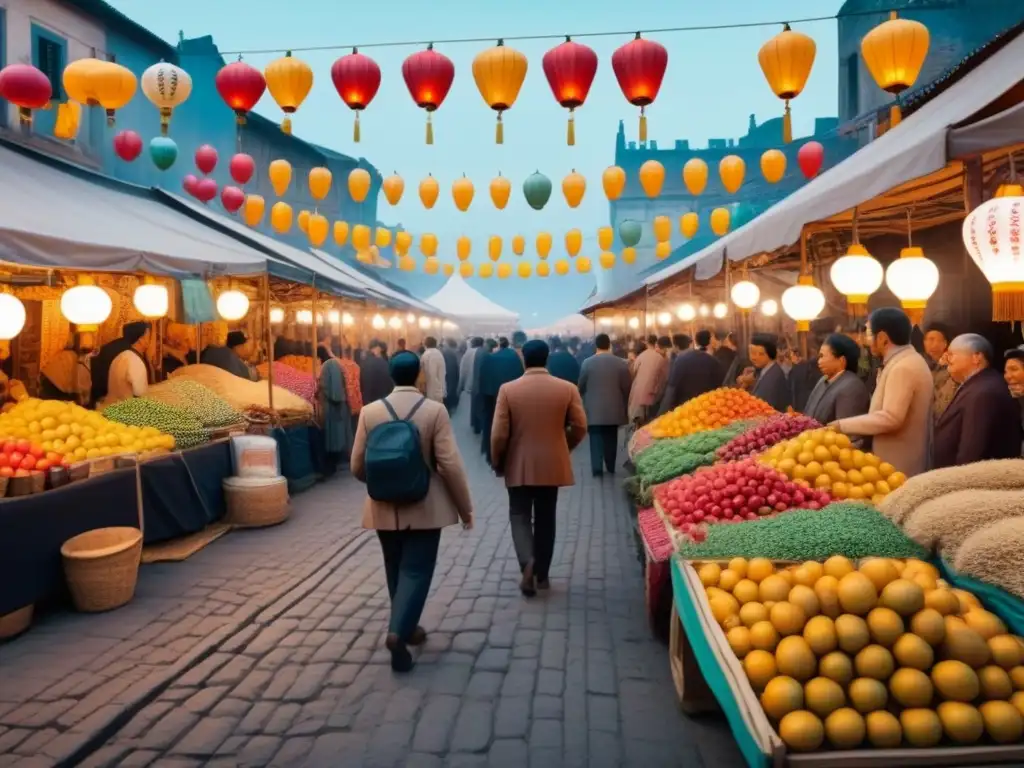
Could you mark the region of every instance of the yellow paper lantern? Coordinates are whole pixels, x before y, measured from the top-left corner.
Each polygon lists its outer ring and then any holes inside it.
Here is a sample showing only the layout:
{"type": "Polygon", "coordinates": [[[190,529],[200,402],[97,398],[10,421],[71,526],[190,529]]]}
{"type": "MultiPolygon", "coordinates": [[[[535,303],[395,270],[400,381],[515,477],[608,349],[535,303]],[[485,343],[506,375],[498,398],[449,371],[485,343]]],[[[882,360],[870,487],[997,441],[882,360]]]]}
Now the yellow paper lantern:
{"type": "Polygon", "coordinates": [[[602,175],[602,183],[604,191],[608,200],[613,201],[618,200],[623,192],[626,181],[626,173],[621,167],[615,166],[611,166],[606,168],[602,175]]]}
{"type": "Polygon", "coordinates": [[[333,226],[333,236],[335,243],[339,246],[344,246],[348,240],[349,234],[349,226],[347,222],[343,221],[336,221],[333,226]]]}
{"type": "Polygon", "coordinates": [[[519,278],[524,279],[529,278],[532,274],[532,265],[528,262],[524,261],[517,264],[517,273],[519,278]]]}
{"type": "Polygon", "coordinates": [[[742,158],[736,155],[729,155],[721,159],[719,166],[719,174],[724,187],[729,194],[735,194],[741,187],[744,179],[745,171],[745,163],[742,158]]]}
{"type": "Polygon", "coordinates": [[[310,211],[304,209],[299,211],[297,218],[297,225],[300,231],[304,234],[308,234],[308,223],[310,216],[310,211]]]}
{"type": "Polygon", "coordinates": [[[458,210],[463,212],[467,211],[470,206],[475,193],[474,185],[464,174],[461,178],[452,183],[452,194],[453,200],[458,210]]]}
{"type": "Polygon", "coordinates": [[[577,272],[583,274],[589,273],[591,270],[591,263],[589,258],[585,257],[580,257],[575,261],[577,272]]]}
{"type": "Polygon", "coordinates": [[[405,230],[401,230],[395,234],[395,249],[400,255],[405,255],[411,247],[413,239],[411,234],[405,230]]]}
{"type": "Polygon", "coordinates": [[[729,232],[731,216],[729,208],[720,207],[714,209],[710,216],[710,225],[714,234],[718,236],[722,236],[729,232]]]}
{"type": "MultiPolygon", "coordinates": [[[[930,41],[930,35],[927,27],[918,21],[897,18],[896,12],[891,12],[889,19],[868,32],[861,41],[861,51],[864,62],[876,83],[881,89],[897,97],[915,84],[928,53],[930,41]]],[[[902,117],[898,101],[890,110],[890,123],[893,127],[900,122],[902,117]]]]}
{"type": "Polygon", "coordinates": [[[248,226],[255,227],[261,222],[265,211],[265,201],[263,197],[259,195],[251,194],[246,196],[243,206],[242,215],[243,219],[248,226]]]}
{"type": "Polygon", "coordinates": [[[527,58],[522,53],[504,45],[503,40],[498,40],[496,46],[482,52],[475,57],[472,64],[473,76],[479,91],[486,104],[498,113],[495,138],[497,144],[503,144],[503,133],[502,114],[514,105],[526,76],[528,67],[527,58]]]}
{"type": "Polygon", "coordinates": [[[697,158],[692,158],[685,163],[682,174],[684,183],[691,195],[698,196],[705,190],[708,178],[708,166],[704,160],[697,158]]]}
{"type": "Polygon", "coordinates": [[[485,262],[479,266],[478,271],[478,276],[483,279],[487,279],[493,276],[494,272],[494,269],[492,264],[485,262]]]}
{"type": "Polygon", "coordinates": [[[134,73],[126,67],[113,62],[103,62],[103,66],[94,73],[92,79],[93,90],[96,101],[106,112],[108,126],[114,126],[116,110],[123,109],[132,99],[138,86],[138,82],[134,73]]]}
{"type": "Polygon", "coordinates": [[[439,183],[430,175],[420,182],[418,192],[423,206],[427,209],[432,209],[438,198],[439,194],[439,183]]]}
{"type": "Polygon", "coordinates": [[[403,254],[398,261],[398,267],[400,271],[410,272],[415,270],[416,262],[412,257],[403,254]]]}
{"type": "Polygon", "coordinates": [[[535,246],[538,257],[542,260],[547,258],[551,250],[553,242],[551,233],[545,232],[541,232],[536,236],[535,246]]]}
{"type": "Polygon", "coordinates": [[[368,171],[362,168],[356,168],[350,172],[347,181],[348,191],[352,200],[357,203],[362,203],[367,197],[371,184],[371,177],[368,171]]]}
{"type": "Polygon", "coordinates": [[[489,189],[491,198],[494,205],[497,209],[502,210],[505,208],[509,200],[511,191],[511,182],[506,178],[500,175],[496,177],[490,182],[489,189]]]}
{"type": "Polygon", "coordinates": [[[466,236],[460,236],[457,241],[456,245],[457,257],[460,261],[465,261],[471,256],[471,247],[472,243],[470,238],[466,236]]]}
{"type": "Polygon", "coordinates": [[[313,72],[306,63],[292,56],[289,50],[284,57],[275,60],[268,64],[264,72],[264,77],[271,96],[286,115],[282,123],[282,131],[291,134],[292,126],[290,115],[296,112],[310,92],[313,84],[313,72]]]}
{"type": "Polygon", "coordinates": [[[549,276],[551,271],[550,266],[547,262],[541,262],[536,265],[536,273],[538,277],[545,278],[549,276]]]}
{"type": "MultiPolygon", "coordinates": [[[[324,167],[315,167],[310,169],[307,181],[310,194],[315,200],[324,200],[330,191],[333,176],[330,170],[324,167]]],[[[349,188],[352,189],[351,178],[350,174],[350,179],[349,188]]]]}
{"type": "Polygon", "coordinates": [[[374,244],[380,249],[386,248],[391,244],[392,238],[392,234],[387,228],[379,227],[375,230],[374,244]]]}
{"type": "Polygon", "coordinates": [[[640,184],[648,198],[654,198],[660,195],[662,189],[665,176],[665,170],[663,165],[659,162],[652,159],[643,163],[639,171],[639,176],[640,184]]]}
{"type": "Polygon", "coordinates": [[[784,29],[761,47],[758,54],[758,60],[763,73],[775,95],[785,101],[785,108],[783,126],[783,140],[786,144],[792,141],[791,112],[789,102],[803,91],[812,69],[816,53],[816,46],[813,39],[801,33],[792,31],[787,23],[784,29]]]}
{"type": "Polygon", "coordinates": [[[602,269],[609,270],[614,268],[616,260],[616,257],[614,253],[610,251],[602,251],[599,257],[599,264],[602,269]]]}
{"type": "Polygon", "coordinates": [[[785,174],[787,162],[785,154],[775,149],[771,149],[764,152],[760,159],[760,164],[762,175],[768,183],[775,184],[782,180],[785,174]]]}
{"type": "Polygon", "coordinates": [[[680,217],[680,231],[683,236],[688,239],[693,238],[699,229],[699,215],[695,212],[689,212],[680,217]]]}
{"type": "Polygon", "coordinates": [[[96,93],[96,86],[98,79],[98,73],[109,63],[95,58],[82,58],[71,62],[63,69],[62,80],[64,91],[68,99],[90,106],[97,106],[99,102],[96,93]]]}
{"type": "Polygon", "coordinates": [[[272,228],[279,234],[287,233],[291,228],[293,221],[293,210],[291,206],[283,201],[279,201],[272,206],[270,217],[272,228]]]}
{"type": "Polygon", "coordinates": [[[54,128],[54,136],[59,139],[66,140],[72,140],[76,138],[80,127],[81,111],[81,104],[76,101],[68,101],[58,105],[54,128]]]}
{"type": "Polygon", "coordinates": [[[351,236],[353,248],[358,252],[364,252],[370,247],[371,241],[371,232],[368,226],[361,224],[357,224],[352,229],[351,236]]]}
{"type": "Polygon", "coordinates": [[[382,183],[382,190],[386,198],[390,205],[394,206],[398,205],[403,195],[405,186],[404,180],[397,173],[393,173],[392,175],[384,179],[382,183]]]}
{"type": "Polygon", "coordinates": [[[439,272],[440,265],[437,259],[433,257],[428,257],[424,263],[424,272],[429,275],[435,275],[439,272]]]}
{"type": "Polygon", "coordinates": [[[318,248],[326,242],[330,229],[328,219],[319,213],[314,213],[309,218],[307,226],[307,234],[311,244],[318,248]]]}
{"type": "Polygon", "coordinates": [[[570,257],[574,257],[578,255],[581,249],[583,236],[580,230],[575,228],[568,231],[565,235],[565,249],[570,257]]]}
{"type": "Polygon", "coordinates": [[[497,275],[498,279],[506,279],[512,275],[512,265],[506,262],[504,262],[497,265],[497,275]]]}
{"type": "Polygon", "coordinates": [[[625,264],[630,265],[635,263],[637,256],[635,248],[631,247],[625,247],[622,251],[622,259],[625,264]]]}
{"type": "Polygon", "coordinates": [[[459,266],[459,273],[461,277],[467,279],[473,276],[474,268],[472,263],[468,262],[462,262],[459,266]]]}
{"type": "Polygon", "coordinates": [[[493,261],[499,261],[501,254],[503,245],[501,236],[490,236],[488,243],[488,252],[489,258],[493,261]]]}
{"type": "Polygon", "coordinates": [[[290,184],[292,175],[292,166],[287,160],[277,159],[270,163],[268,171],[268,175],[275,193],[279,197],[283,196],[286,192],[290,184]]]}
{"type": "Polygon", "coordinates": [[[598,229],[598,242],[599,248],[603,251],[611,250],[614,242],[614,230],[610,227],[602,227],[598,229]]]}
{"type": "Polygon", "coordinates": [[[438,245],[438,240],[436,235],[432,233],[424,233],[420,239],[420,250],[423,255],[428,258],[432,258],[436,256],[438,245]]]}
{"type": "Polygon", "coordinates": [[[652,227],[655,238],[657,242],[662,242],[669,241],[671,237],[672,224],[671,219],[667,216],[661,215],[654,218],[652,227]]]}
{"type": "Polygon", "coordinates": [[[525,250],[525,238],[519,234],[512,237],[511,248],[513,252],[516,256],[522,256],[525,250]]]}
{"type": "Polygon", "coordinates": [[[447,277],[451,277],[454,273],[454,266],[449,263],[444,263],[442,266],[442,273],[447,277]]]}
{"type": "Polygon", "coordinates": [[[578,173],[573,169],[570,174],[565,177],[562,182],[562,187],[563,195],[569,207],[574,208],[578,207],[584,197],[586,188],[586,181],[584,176],[578,173]]]}
{"type": "Polygon", "coordinates": [[[671,243],[667,241],[661,241],[655,244],[655,257],[659,260],[663,260],[671,254],[672,250],[671,243]]]}
{"type": "Polygon", "coordinates": [[[555,273],[560,276],[563,276],[568,274],[570,270],[570,262],[565,259],[559,259],[554,263],[555,273]]]}

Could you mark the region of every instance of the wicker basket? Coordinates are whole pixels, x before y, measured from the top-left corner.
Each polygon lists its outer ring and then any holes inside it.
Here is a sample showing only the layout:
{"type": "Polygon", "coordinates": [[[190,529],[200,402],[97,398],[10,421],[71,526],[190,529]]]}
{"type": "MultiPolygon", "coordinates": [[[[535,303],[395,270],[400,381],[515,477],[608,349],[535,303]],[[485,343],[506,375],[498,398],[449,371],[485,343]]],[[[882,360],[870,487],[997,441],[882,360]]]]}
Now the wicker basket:
{"type": "Polygon", "coordinates": [[[0,640],[10,639],[19,635],[28,629],[32,620],[35,607],[31,604],[4,615],[0,615],[0,640]]]}
{"type": "Polygon", "coordinates": [[[61,547],[65,573],[75,607],[81,612],[101,612],[121,607],[132,599],[136,585],[142,549],[142,534],[139,529],[128,527],[109,527],[89,531],[69,539],[61,547]]]}
{"type": "Polygon", "coordinates": [[[223,483],[227,512],[224,521],[232,525],[242,527],[263,527],[279,524],[287,520],[290,512],[287,481],[284,477],[268,478],[233,478],[226,478],[223,483]]]}

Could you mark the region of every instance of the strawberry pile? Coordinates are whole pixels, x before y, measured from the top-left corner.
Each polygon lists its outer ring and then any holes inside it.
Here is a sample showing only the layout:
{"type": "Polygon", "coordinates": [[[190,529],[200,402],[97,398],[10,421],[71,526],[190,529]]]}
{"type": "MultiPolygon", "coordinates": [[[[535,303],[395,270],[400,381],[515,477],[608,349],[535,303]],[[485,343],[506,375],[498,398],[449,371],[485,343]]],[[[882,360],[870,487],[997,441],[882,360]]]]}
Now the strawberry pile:
{"type": "Polygon", "coordinates": [[[811,430],[821,426],[817,421],[804,415],[796,414],[779,414],[759,422],[752,428],[734,438],[717,450],[717,458],[722,461],[737,461],[752,455],[760,453],[780,442],[796,436],[807,430],[811,430]]]}

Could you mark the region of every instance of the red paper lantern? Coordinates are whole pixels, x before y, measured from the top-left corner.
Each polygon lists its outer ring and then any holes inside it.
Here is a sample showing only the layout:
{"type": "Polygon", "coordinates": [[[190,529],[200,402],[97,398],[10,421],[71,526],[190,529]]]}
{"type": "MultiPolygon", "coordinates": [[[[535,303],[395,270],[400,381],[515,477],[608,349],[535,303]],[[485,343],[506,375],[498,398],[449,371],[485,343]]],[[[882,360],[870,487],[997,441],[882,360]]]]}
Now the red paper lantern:
{"type": "Polygon", "coordinates": [[[426,50],[412,54],[405,59],[402,66],[402,74],[411,96],[416,104],[427,112],[426,144],[433,144],[433,135],[431,114],[439,108],[445,99],[452,85],[455,74],[454,64],[449,58],[435,51],[431,43],[426,50]]]}
{"type": "Polygon", "coordinates": [[[11,64],[0,70],[0,97],[18,107],[21,123],[30,124],[32,119],[31,110],[47,107],[52,97],[52,87],[50,81],[42,71],[33,66],[25,64],[11,64]]]}
{"type": "Polygon", "coordinates": [[[211,178],[207,177],[196,181],[194,195],[202,202],[207,203],[217,196],[218,184],[211,178]]]}
{"type": "Polygon", "coordinates": [[[141,154],[143,147],[143,142],[139,134],[131,130],[122,130],[115,137],[113,141],[115,153],[123,160],[127,162],[132,162],[141,154]]]}
{"type": "Polygon", "coordinates": [[[182,185],[185,192],[192,196],[196,196],[196,187],[199,180],[194,174],[187,174],[182,181],[182,185]]]}
{"type": "Polygon", "coordinates": [[[625,97],[632,105],[640,107],[639,140],[644,143],[647,139],[647,127],[645,107],[653,103],[658,95],[668,63],[668,53],[664,46],[654,41],[642,39],[638,31],[634,40],[621,46],[613,53],[611,63],[619,85],[625,97]]]}
{"type": "Polygon", "coordinates": [[[204,174],[208,174],[212,173],[218,161],[218,154],[215,148],[208,144],[204,144],[197,149],[194,156],[195,166],[204,174]]]}
{"type": "Polygon", "coordinates": [[[567,137],[567,145],[575,145],[574,110],[584,104],[594,79],[598,63],[598,57],[592,49],[584,45],[574,42],[567,36],[566,41],[545,53],[542,62],[544,72],[555,98],[562,107],[569,110],[567,137]]]}
{"type": "Polygon", "coordinates": [[[259,70],[244,62],[240,60],[226,65],[220,69],[215,77],[215,86],[223,101],[235,112],[237,125],[243,125],[246,121],[246,114],[253,109],[262,96],[266,88],[265,78],[259,70]]]}
{"type": "Polygon", "coordinates": [[[822,145],[816,141],[809,141],[799,148],[797,158],[800,169],[807,179],[811,179],[815,177],[820,170],[823,163],[824,149],[822,145]]]}
{"type": "Polygon", "coordinates": [[[238,211],[245,201],[245,195],[243,191],[237,187],[233,186],[225,186],[221,192],[221,202],[224,208],[230,213],[234,213],[238,211]]]}
{"type": "Polygon", "coordinates": [[[359,113],[369,105],[379,89],[381,81],[381,70],[372,58],[359,53],[354,47],[352,53],[337,59],[332,66],[331,75],[333,83],[340,97],[347,106],[355,112],[353,139],[356,143],[360,141],[360,128],[359,113]]]}
{"type": "Polygon", "coordinates": [[[254,160],[250,155],[243,153],[237,153],[231,159],[229,163],[229,172],[233,180],[240,184],[246,184],[252,177],[255,171],[255,164],[254,160]]]}

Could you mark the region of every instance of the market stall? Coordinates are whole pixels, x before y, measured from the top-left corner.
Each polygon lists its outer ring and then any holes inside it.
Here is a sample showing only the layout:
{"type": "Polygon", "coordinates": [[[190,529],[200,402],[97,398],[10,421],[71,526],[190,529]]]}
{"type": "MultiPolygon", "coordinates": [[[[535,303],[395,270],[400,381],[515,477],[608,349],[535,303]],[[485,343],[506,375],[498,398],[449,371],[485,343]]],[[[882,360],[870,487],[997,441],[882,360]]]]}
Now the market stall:
{"type": "Polygon", "coordinates": [[[456,274],[450,277],[438,292],[428,298],[427,302],[455,320],[461,329],[467,333],[495,334],[502,333],[507,334],[519,326],[519,316],[495,303],[475,290],[460,276],[456,274]]]}

